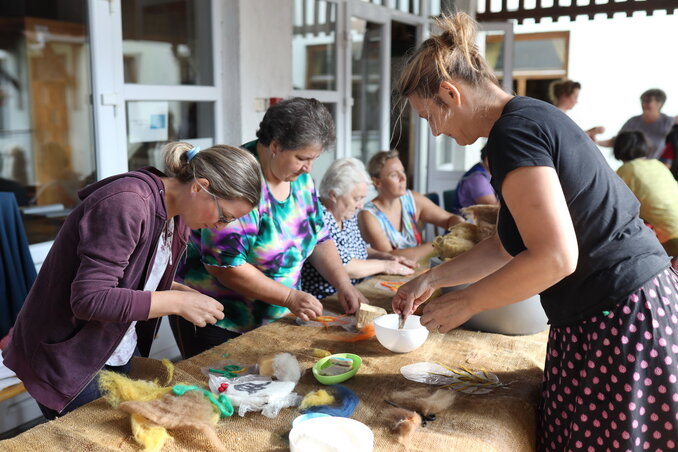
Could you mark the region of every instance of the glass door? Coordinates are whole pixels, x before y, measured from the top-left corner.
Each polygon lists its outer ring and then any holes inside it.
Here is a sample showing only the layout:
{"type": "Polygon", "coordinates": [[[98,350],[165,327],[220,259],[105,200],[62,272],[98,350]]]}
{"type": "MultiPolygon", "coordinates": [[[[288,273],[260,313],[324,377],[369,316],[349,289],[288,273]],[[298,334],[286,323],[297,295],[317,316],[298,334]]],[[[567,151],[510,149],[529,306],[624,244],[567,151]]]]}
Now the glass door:
{"type": "Polygon", "coordinates": [[[54,3],[22,1],[4,2],[0,3],[0,191],[13,192],[21,210],[28,239],[31,244],[52,241],[67,215],[79,202],[77,191],[96,178],[97,163],[95,158],[93,140],[93,120],[90,100],[91,92],[88,9],[87,0],[67,0],[54,3]]]}

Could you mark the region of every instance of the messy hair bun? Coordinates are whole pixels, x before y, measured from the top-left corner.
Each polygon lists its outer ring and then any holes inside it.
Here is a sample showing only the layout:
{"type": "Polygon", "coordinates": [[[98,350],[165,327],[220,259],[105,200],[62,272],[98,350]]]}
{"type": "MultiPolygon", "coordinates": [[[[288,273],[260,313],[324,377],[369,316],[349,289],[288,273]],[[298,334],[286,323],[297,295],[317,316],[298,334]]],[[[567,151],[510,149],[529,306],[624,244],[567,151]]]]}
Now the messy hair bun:
{"type": "Polygon", "coordinates": [[[444,16],[436,20],[436,24],[441,31],[439,35],[433,35],[421,44],[408,59],[396,85],[397,92],[404,97],[414,94],[426,99],[434,98],[437,93],[441,82],[452,80],[461,80],[475,87],[487,81],[499,85],[492,70],[482,56],[475,42],[476,37],[477,25],[474,19],[464,12],[459,12],[451,16],[444,16]]]}

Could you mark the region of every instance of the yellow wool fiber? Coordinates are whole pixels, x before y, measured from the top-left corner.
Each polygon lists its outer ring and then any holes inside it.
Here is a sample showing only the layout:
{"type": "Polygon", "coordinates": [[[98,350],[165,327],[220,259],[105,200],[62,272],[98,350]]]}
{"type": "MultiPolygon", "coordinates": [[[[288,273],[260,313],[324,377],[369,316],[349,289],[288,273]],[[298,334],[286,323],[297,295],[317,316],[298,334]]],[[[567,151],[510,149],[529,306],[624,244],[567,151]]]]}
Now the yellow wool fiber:
{"type": "Polygon", "coordinates": [[[300,411],[314,406],[327,405],[332,405],[335,401],[334,396],[330,394],[325,390],[321,390],[313,391],[307,394],[303,399],[299,407],[300,411]]]}
{"type": "Polygon", "coordinates": [[[157,383],[143,380],[133,380],[124,375],[110,371],[101,371],[99,378],[99,385],[107,400],[115,409],[121,402],[130,401],[151,401],[159,398],[171,391],[172,387],[161,387],[157,383]]]}
{"type": "Polygon", "coordinates": [[[166,429],[151,422],[149,420],[138,414],[131,414],[131,426],[133,435],[138,444],[144,447],[143,452],[159,452],[162,448],[167,440],[171,438],[166,429]]]}
{"type": "Polygon", "coordinates": [[[313,357],[319,358],[323,358],[331,355],[331,352],[328,351],[323,349],[314,348],[313,347],[312,352],[313,357]]]}
{"type": "Polygon", "coordinates": [[[158,382],[156,379],[156,383],[159,383],[163,385],[169,385],[172,380],[174,376],[174,366],[171,361],[165,358],[166,359],[162,359],[161,363],[166,367],[167,371],[166,381],[162,382],[158,382]]]}

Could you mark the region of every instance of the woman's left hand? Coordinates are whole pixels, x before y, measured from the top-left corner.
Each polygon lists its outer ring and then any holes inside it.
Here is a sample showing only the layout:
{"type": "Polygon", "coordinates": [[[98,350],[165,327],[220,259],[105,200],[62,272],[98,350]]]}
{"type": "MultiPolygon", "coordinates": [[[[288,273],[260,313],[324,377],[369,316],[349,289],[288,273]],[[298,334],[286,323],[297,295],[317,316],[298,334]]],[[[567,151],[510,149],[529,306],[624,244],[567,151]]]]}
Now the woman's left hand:
{"type": "Polygon", "coordinates": [[[421,320],[421,324],[425,326],[429,331],[433,332],[446,333],[462,324],[477,313],[473,310],[472,300],[465,294],[465,290],[444,295],[430,302],[425,306],[421,320]]]}
{"type": "Polygon", "coordinates": [[[350,284],[345,287],[343,287],[337,291],[338,299],[346,314],[352,314],[358,311],[360,303],[370,304],[364,295],[357,290],[353,285],[350,284]]]}

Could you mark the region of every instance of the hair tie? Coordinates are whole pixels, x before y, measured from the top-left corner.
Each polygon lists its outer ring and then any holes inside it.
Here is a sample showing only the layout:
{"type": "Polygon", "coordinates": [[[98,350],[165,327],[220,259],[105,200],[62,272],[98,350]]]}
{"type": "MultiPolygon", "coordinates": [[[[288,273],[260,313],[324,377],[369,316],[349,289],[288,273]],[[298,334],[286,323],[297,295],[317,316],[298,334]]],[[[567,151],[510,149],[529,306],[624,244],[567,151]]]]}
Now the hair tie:
{"type": "Polygon", "coordinates": [[[187,161],[190,162],[200,151],[201,150],[199,146],[195,146],[186,152],[187,156],[187,161]]]}

